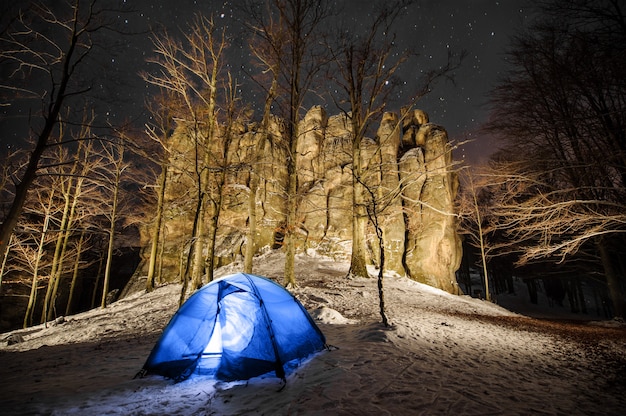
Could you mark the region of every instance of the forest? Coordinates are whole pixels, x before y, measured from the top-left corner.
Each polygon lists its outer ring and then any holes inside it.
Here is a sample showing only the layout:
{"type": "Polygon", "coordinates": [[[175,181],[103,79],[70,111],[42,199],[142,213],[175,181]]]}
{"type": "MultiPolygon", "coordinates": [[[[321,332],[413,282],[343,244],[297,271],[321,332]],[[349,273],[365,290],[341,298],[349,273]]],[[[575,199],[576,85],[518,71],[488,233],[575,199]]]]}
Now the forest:
{"type": "MultiPolygon", "coordinates": [[[[306,111],[324,99],[346,122],[344,154],[352,209],[346,215],[351,241],[346,253],[352,277],[368,277],[368,264],[379,269],[381,319],[386,322],[381,282],[392,241],[384,227],[396,205],[399,217],[410,218],[409,201],[417,213],[437,207],[409,198],[408,189],[421,179],[398,180],[389,186],[378,128],[387,113],[396,112],[392,128],[408,137],[407,120],[415,116],[421,100],[464,63],[464,51],[450,51],[444,64],[429,68],[412,49],[395,41],[396,21],[416,3],[409,0],[380,3],[370,15],[371,21],[357,30],[334,18],[333,4],[324,0],[248,0],[241,3],[242,32],[231,32],[212,16],[199,13],[176,34],[154,27],[148,69],[138,74],[146,86],[145,119],[112,123],[101,103],[110,100],[105,52],[115,50],[129,36],[147,36],[121,25],[119,16],[132,15],[131,6],[113,7],[105,2],[78,0],[58,9],[36,1],[23,10],[18,6],[3,14],[0,30],[1,105],[29,113],[24,125],[14,126],[23,136],[23,145],[2,149],[0,184],[0,331],[31,326],[96,307],[105,308],[141,277],[141,289],[150,292],[165,282],[182,282],[180,300],[214,278],[227,206],[236,204],[247,219],[236,224],[244,237],[241,252],[242,270],[253,272],[254,257],[265,249],[256,242],[260,191],[277,195],[272,208],[281,212],[269,241],[285,254],[283,285],[297,287],[294,256],[303,249],[304,197],[318,185],[299,167],[308,156],[303,147],[306,111]],[[402,85],[398,69],[408,66],[420,67],[420,81],[400,109],[389,104],[402,85]],[[165,224],[185,212],[184,237],[173,254],[163,250],[169,237],[165,224]],[[244,72],[232,67],[229,58],[237,37],[244,36],[248,63],[244,72]],[[281,155],[282,180],[272,176],[279,167],[266,165],[268,149],[281,155]],[[177,176],[185,186],[177,205],[171,197],[177,176]],[[229,155],[244,145],[246,156],[235,160],[229,155]],[[382,180],[372,182],[368,176],[374,164],[382,180]],[[254,132],[253,141],[242,140],[246,132],[254,132]],[[174,268],[163,269],[166,259],[173,260],[174,268]],[[247,197],[232,197],[241,187],[247,197]]],[[[590,295],[603,305],[605,318],[625,318],[626,290],[625,236],[626,226],[626,25],[622,1],[553,0],[538,2],[539,16],[512,39],[506,58],[509,68],[490,96],[490,116],[479,134],[497,139],[498,149],[482,164],[467,165],[449,156],[464,145],[463,140],[452,140],[432,157],[446,161],[440,168],[449,175],[454,207],[441,214],[451,219],[463,251],[448,250],[459,255],[455,283],[462,292],[490,300],[513,289],[513,277],[524,279],[532,298],[542,290],[557,304],[566,299],[575,312],[586,313],[590,295]],[[480,288],[469,277],[480,275],[480,288]]]]}

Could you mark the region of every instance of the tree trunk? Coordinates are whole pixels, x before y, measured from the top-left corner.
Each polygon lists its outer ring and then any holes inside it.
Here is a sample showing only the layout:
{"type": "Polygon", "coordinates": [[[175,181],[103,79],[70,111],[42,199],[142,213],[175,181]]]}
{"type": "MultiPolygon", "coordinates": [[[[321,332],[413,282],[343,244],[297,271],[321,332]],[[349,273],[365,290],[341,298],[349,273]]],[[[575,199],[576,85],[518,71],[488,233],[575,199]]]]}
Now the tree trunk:
{"type": "Polygon", "coordinates": [[[190,241],[189,251],[185,259],[185,248],[181,248],[181,255],[179,271],[182,285],[179,300],[179,307],[184,303],[189,285],[192,275],[190,271],[193,266],[192,262],[194,254],[198,232],[198,228],[203,206],[203,197],[199,196],[197,203],[192,230],[192,235],[190,241]]]}
{"type": "MultiPolygon", "coordinates": [[[[115,218],[113,217],[111,221],[111,224],[109,232],[109,237],[105,269],[103,284],[101,303],[101,308],[106,308],[106,300],[108,292],[112,264],[113,254],[114,241],[115,227],[115,218]]],[[[114,205],[113,212],[116,208],[116,204],[117,194],[114,198],[114,205]]]]}
{"type": "Polygon", "coordinates": [[[269,126],[271,111],[271,105],[274,100],[278,86],[278,82],[275,70],[272,70],[273,75],[272,83],[265,101],[262,123],[260,133],[260,137],[256,145],[254,153],[252,157],[253,158],[250,175],[250,190],[248,202],[248,229],[244,262],[244,273],[252,273],[253,267],[253,259],[255,251],[256,227],[257,218],[256,213],[256,198],[260,179],[257,173],[257,165],[260,156],[265,146],[269,132],[269,126]]]}
{"type": "MultiPolygon", "coordinates": [[[[287,172],[288,176],[287,193],[287,211],[285,235],[285,252],[286,258],[285,263],[284,278],[286,287],[296,287],[295,270],[295,242],[297,225],[298,185],[297,165],[298,154],[299,126],[300,120],[299,113],[301,101],[300,89],[300,63],[295,61],[291,63],[294,71],[291,75],[290,97],[290,114],[288,134],[289,146],[289,152],[287,160],[287,172]]],[[[297,54],[293,54],[292,58],[298,60],[297,54]]]]}
{"type": "MultiPolygon", "coordinates": [[[[206,198],[209,191],[209,169],[211,158],[211,143],[216,137],[215,131],[216,129],[216,98],[218,67],[218,60],[214,55],[212,73],[208,87],[210,91],[207,110],[208,116],[208,127],[204,141],[204,154],[201,178],[199,188],[203,194],[202,201],[206,198]]],[[[205,260],[213,256],[213,252],[208,252],[204,257],[204,249],[208,247],[210,236],[205,235],[205,227],[206,203],[200,203],[200,212],[198,220],[198,231],[194,249],[194,261],[192,277],[192,288],[195,290],[202,287],[204,272],[207,268],[205,260]]],[[[210,263],[212,277],[212,258],[210,263]]]]}
{"type": "Polygon", "coordinates": [[[483,268],[483,272],[485,291],[485,298],[487,301],[491,301],[491,297],[489,285],[489,276],[488,272],[483,231],[482,226],[482,218],[480,213],[479,204],[477,198],[476,192],[476,188],[474,185],[472,176],[471,174],[468,176],[470,181],[474,207],[476,216],[476,223],[478,228],[478,232],[479,244],[481,256],[481,263],[483,268]]]}
{"type": "Polygon", "coordinates": [[[54,279],[54,285],[50,301],[50,305],[48,311],[48,315],[47,320],[51,321],[56,310],[56,302],[58,291],[59,286],[63,273],[63,265],[64,261],[67,251],[67,247],[71,231],[70,229],[72,224],[73,218],[72,220],[73,214],[71,210],[70,210],[65,227],[61,230],[61,234],[63,237],[63,243],[61,249],[60,256],[58,260],[58,265],[56,271],[56,275],[54,279]]]}
{"type": "Polygon", "coordinates": [[[2,283],[5,269],[6,269],[6,265],[8,257],[8,253],[9,251],[8,247],[10,247],[14,237],[12,233],[9,239],[9,244],[7,245],[7,249],[3,258],[2,259],[2,263],[0,269],[0,291],[2,287],[2,283]]]}
{"type": "Polygon", "coordinates": [[[623,319],[626,318],[626,306],[624,301],[624,297],[621,290],[619,277],[615,272],[610,254],[605,242],[601,240],[598,244],[598,250],[599,250],[609,293],[613,307],[615,317],[623,319]]]}
{"type": "Polygon", "coordinates": [[[478,207],[476,207],[478,218],[478,228],[479,240],[481,256],[481,261],[483,269],[483,273],[485,290],[485,299],[488,301],[492,301],[491,297],[489,283],[489,277],[487,265],[487,261],[486,257],[484,240],[480,216],[478,213],[478,207]]]}
{"type": "MultiPolygon", "coordinates": [[[[39,259],[38,259],[35,266],[35,269],[31,283],[31,289],[27,306],[23,322],[23,328],[27,328],[28,326],[32,325],[32,316],[37,297],[38,285],[38,279],[39,275],[38,273],[39,263],[39,259]]],[[[41,246],[38,255],[41,256],[41,246]]]]}
{"type": "Polygon", "coordinates": [[[365,243],[366,228],[367,224],[367,219],[363,217],[361,213],[362,209],[356,206],[353,209],[358,212],[353,218],[352,234],[360,237],[353,238],[353,243],[351,257],[350,271],[352,275],[360,277],[369,277],[367,270],[367,251],[365,243]]]}
{"type": "Polygon", "coordinates": [[[162,164],[161,176],[159,179],[159,191],[157,204],[156,221],[151,238],[152,242],[149,260],[148,274],[146,282],[146,292],[151,292],[155,287],[155,273],[157,261],[157,254],[160,243],[163,214],[163,208],[165,196],[166,180],[168,168],[167,162],[162,164]]]}
{"type": "Polygon", "coordinates": [[[48,231],[50,219],[50,213],[54,192],[52,189],[47,212],[45,218],[37,254],[31,285],[31,289],[23,323],[23,328],[26,328],[32,324],[32,316],[37,297],[39,273],[39,266],[40,260],[43,254],[45,238],[48,231]]]}
{"type": "Polygon", "coordinates": [[[363,277],[369,277],[367,270],[366,229],[367,223],[366,203],[364,197],[364,193],[363,186],[358,179],[362,173],[360,163],[360,151],[355,151],[353,158],[353,164],[356,164],[353,174],[353,194],[352,237],[352,249],[350,271],[354,276],[363,277]],[[358,159],[355,159],[356,155],[358,155],[358,159]]]}
{"type": "MultiPolygon", "coordinates": [[[[196,290],[202,286],[202,279],[204,268],[204,253],[206,235],[205,234],[205,212],[206,208],[204,186],[200,185],[203,188],[197,208],[196,217],[196,231],[193,240],[192,272],[191,277],[192,290],[196,290]]],[[[206,183],[201,180],[201,184],[206,183]]],[[[205,169],[206,172],[209,169],[205,169]]]]}
{"type": "Polygon", "coordinates": [[[65,199],[65,204],[59,230],[58,232],[56,245],[53,257],[53,261],[47,288],[46,291],[41,319],[41,323],[46,323],[52,315],[53,303],[54,302],[53,295],[56,280],[59,278],[60,274],[58,271],[60,267],[61,256],[64,238],[64,230],[67,226],[67,218],[69,214],[69,207],[70,201],[68,195],[64,195],[65,199]]]}
{"type": "Polygon", "coordinates": [[[94,287],[92,293],[91,306],[92,310],[96,305],[97,292],[99,285],[100,280],[102,273],[102,269],[104,262],[104,252],[100,252],[100,258],[95,282],[94,283],[94,287]]]}
{"type": "Polygon", "coordinates": [[[71,311],[72,302],[79,271],[79,267],[80,263],[82,246],[84,239],[85,230],[82,230],[77,246],[76,251],[77,251],[76,256],[72,278],[65,312],[65,316],[69,315],[71,311]]]}
{"type": "Polygon", "coordinates": [[[206,270],[207,280],[209,282],[213,281],[216,239],[219,222],[220,213],[222,208],[222,190],[225,179],[223,174],[221,183],[218,187],[218,191],[217,199],[211,204],[213,213],[209,222],[209,226],[207,232],[207,255],[204,262],[206,270]]]}
{"type": "Polygon", "coordinates": [[[288,163],[287,216],[285,234],[285,258],[284,281],[286,287],[293,287],[296,285],[295,272],[295,240],[297,205],[297,172],[295,168],[295,150],[290,156],[288,163]]]}
{"type": "Polygon", "coordinates": [[[379,264],[377,283],[379,299],[379,312],[384,326],[389,327],[391,326],[387,317],[386,312],[384,296],[384,288],[383,284],[385,265],[385,245],[383,235],[383,231],[380,225],[378,215],[378,204],[376,199],[376,195],[369,187],[367,190],[371,199],[370,200],[367,209],[367,217],[374,227],[378,244],[379,264]]]}
{"type": "Polygon", "coordinates": [[[157,284],[161,284],[163,280],[162,276],[163,276],[162,270],[163,272],[163,263],[164,255],[163,257],[165,244],[160,244],[159,249],[158,256],[158,266],[156,274],[157,278],[157,284]]]}
{"type": "MultiPolygon", "coordinates": [[[[121,173],[119,167],[116,172],[114,187],[112,207],[110,216],[111,224],[110,222],[109,238],[105,271],[103,283],[103,290],[101,302],[101,308],[106,308],[106,302],[109,286],[113,255],[116,215],[117,213],[118,197],[121,173]]],[[[121,161],[123,157],[123,151],[119,156],[121,161]]]]}
{"type": "MultiPolygon", "coordinates": [[[[188,288],[189,284],[189,277],[187,271],[189,267],[190,258],[191,254],[187,255],[187,260],[185,265],[183,268],[183,263],[185,262],[184,255],[184,250],[181,250],[181,256],[180,260],[179,271],[181,278],[181,290],[179,298],[179,307],[182,306],[185,301],[188,288]]],[[[191,246],[190,249],[191,252],[191,246]]]]}
{"type": "Polygon", "coordinates": [[[253,259],[255,251],[256,225],[257,220],[256,209],[256,196],[259,184],[259,178],[253,168],[250,174],[250,181],[248,201],[248,230],[246,238],[246,246],[244,256],[244,273],[252,273],[253,269],[253,259]]]}
{"type": "Polygon", "coordinates": [[[389,327],[391,326],[386,314],[384,295],[383,279],[384,279],[385,256],[384,241],[382,231],[378,224],[377,218],[376,221],[375,226],[379,247],[379,252],[380,260],[377,285],[378,286],[379,302],[379,312],[384,326],[389,327]]]}

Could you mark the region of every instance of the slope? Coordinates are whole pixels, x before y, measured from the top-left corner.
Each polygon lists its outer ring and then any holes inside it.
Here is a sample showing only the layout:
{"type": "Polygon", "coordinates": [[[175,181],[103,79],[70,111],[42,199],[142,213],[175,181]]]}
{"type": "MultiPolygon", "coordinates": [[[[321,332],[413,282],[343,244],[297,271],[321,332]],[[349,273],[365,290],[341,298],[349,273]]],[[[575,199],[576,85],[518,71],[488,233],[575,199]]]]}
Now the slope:
{"type": "MultiPolygon", "coordinates": [[[[137,293],[108,307],[66,318],[47,328],[37,327],[1,335],[0,339],[21,337],[23,341],[13,345],[0,344],[0,406],[5,414],[85,414],[314,415],[337,414],[343,415],[450,414],[479,415],[552,414],[620,414],[626,404],[626,329],[619,325],[608,327],[597,323],[575,324],[531,319],[477,299],[453,296],[404,278],[392,277],[385,278],[385,294],[393,329],[385,329],[379,323],[376,279],[346,279],[348,263],[304,254],[297,259],[297,275],[301,284],[293,292],[317,320],[332,348],[307,360],[291,372],[284,387],[276,377],[260,377],[245,383],[216,383],[202,376],[177,384],[159,377],[133,379],[176,307],[179,285],[168,285],[149,294],[137,293]]],[[[281,281],[283,256],[274,251],[258,258],[254,272],[281,281]]],[[[237,270],[235,264],[218,270],[217,277],[237,270]]]]}

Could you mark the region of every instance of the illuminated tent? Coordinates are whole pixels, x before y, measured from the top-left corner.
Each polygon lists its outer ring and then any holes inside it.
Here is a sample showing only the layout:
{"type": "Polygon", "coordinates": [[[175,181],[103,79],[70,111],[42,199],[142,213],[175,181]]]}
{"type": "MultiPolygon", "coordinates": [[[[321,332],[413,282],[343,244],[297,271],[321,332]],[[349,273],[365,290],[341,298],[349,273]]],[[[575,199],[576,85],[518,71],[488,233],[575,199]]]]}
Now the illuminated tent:
{"type": "Polygon", "coordinates": [[[157,374],[180,381],[194,374],[212,374],[218,379],[227,381],[247,379],[273,371],[280,378],[285,378],[284,365],[292,360],[301,359],[324,348],[326,339],[302,305],[283,287],[265,278],[249,274],[239,273],[213,281],[195,292],[180,308],[172,318],[145,363],[142,372],[146,374],[157,374]]]}

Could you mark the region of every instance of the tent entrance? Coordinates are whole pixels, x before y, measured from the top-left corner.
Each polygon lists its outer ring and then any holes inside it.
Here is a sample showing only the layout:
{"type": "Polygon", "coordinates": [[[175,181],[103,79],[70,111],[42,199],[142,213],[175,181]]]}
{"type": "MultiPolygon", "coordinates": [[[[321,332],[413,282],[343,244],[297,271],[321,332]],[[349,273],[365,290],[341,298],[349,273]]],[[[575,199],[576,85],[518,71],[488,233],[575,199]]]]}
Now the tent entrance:
{"type": "Polygon", "coordinates": [[[197,374],[206,375],[215,375],[220,364],[223,350],[222,344],[221,325],[218,318],[216,320],[212,335],[199,360],[195,371],[197,374]]]}
{"type": "Polygon", "coordinates": [[[240,353],[248,347],[253,336],[257,324],[259,303],[255,296],[247,292],[238,291],[229,293],[219,301],[219,312],[215,322],[211,336],[198,361],[195,373],[205,375],[215,375],[222,362],[222,357],[225,349],[231,354],[240,353]]]}

